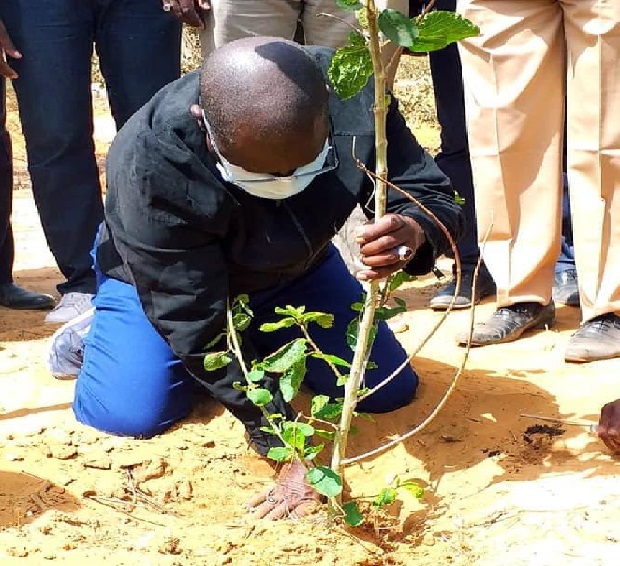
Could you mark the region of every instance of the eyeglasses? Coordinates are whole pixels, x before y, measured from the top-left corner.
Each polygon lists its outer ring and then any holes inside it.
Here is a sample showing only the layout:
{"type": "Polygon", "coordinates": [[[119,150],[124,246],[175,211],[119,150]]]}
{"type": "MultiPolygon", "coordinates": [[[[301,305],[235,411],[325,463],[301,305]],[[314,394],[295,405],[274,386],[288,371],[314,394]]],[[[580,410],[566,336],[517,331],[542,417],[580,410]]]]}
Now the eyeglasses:
{"type": "MultiPolygon", "coordinates": [[[[330,126],[327,142],[327,154],[322,167],[306,171],[299,171],[299,169],[304,169],[307,165],[297,168],[297,172],[287,176],[281,176],[269,174],[256,174],[262,176],[255,178],[243,178],[243,183],[259,183],[275,181],[285,181],[288,179],[296,179],[308,176],[315,176],[335,170],[339,164],[338,156],[333,141],[332,131],[330,126]]],[[[230,181],[234,183],[235,176],[230,166],[230,162],[221,154],[216,144],[212,129],[206,117],[204,109],[200,108],[204,127],[210,139],[213,149],[219,160],[222,167],[226,172],[230,181]]]]}

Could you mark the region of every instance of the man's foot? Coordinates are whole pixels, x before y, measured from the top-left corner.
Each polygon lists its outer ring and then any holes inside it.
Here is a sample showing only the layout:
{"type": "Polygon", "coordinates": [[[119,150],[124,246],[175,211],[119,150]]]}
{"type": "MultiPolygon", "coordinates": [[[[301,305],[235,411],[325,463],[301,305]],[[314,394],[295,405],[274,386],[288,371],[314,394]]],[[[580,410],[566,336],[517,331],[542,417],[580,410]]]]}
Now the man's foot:
{"type": "Polygon", "coordinates": [[[594,318],[584,323],[570,339],[565,352],[565,361],[570,362],[585,362],[620,357],[620,317],[611,312],[594,318]]]}
{"type": "Polygon", "coordinates": [[[95,311],[95,307],[91,308],[62,326],[52,335],[46,361],[47,368],[56,379],[73,379],[78,375],[83,363],[84,339],[90,330],[95,311]]]}
{"type": "MultiPolygon", "coordinates": [[[[474,270],[462,270],[460,290],[454,301],[452,309],[464,309],[472,307],[472,291],[474,275],[474,270]]],[[[430,308],[434,310],[446,310],[449,306],[455,293],[456,287],[456,279],[438,290],[432,298],[429,304],[430,308]]],[[[477,304],[482,299],[495,294],[496,290],[495,284],[489,274],[481,272],[476,283],[476,290],[475,303],[477,304]]]]}
{"type": "Polygon", "coordinates": [[[19,310],[48,310],[54,306],[54,298],[50,295],[37,293],[24,289],[13,283],[0,284],[0,305],[9,308],[19,310]]]}
{"type": "Polygon", "coordinates": [[[579,290],[578,286],[577,273],[575,269],[569,269],[556,274],[555,277],[552,295],[554,302],[568,306],[579,307],[580,303],[579,290]]]}
{"type": "Polygon", "coordinates": [[[64,295],[56,306],[45,318],[45,323],[64,323],[68,322],[92,308],[92,299],[94,295],[89,293],[71,292],[64,295]]]}
{"type": "MultiPolygon", "coordinates": [[[[525,302],[506,307],[498,308],[488,321],[474,325],[471,341],[471,346],[482,346],[492,344],[496,344],[514,341],[527,331],[552,325],[555,319],[555,307],[552,300],[548,305],[543,305],[533,302],[525,302]]],[[[457,341],[459,345],[466,345],[469,341],[469,332],[462,332],[457,335],[457,341]]]]}

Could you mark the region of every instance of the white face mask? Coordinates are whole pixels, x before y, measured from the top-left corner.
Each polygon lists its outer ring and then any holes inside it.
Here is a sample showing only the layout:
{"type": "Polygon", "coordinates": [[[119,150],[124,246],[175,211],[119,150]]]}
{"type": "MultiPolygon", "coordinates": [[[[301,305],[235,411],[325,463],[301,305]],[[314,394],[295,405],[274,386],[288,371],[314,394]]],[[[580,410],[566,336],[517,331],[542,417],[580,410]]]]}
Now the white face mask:
{"type": "Polygon", "coordinates": [[[324,168],[323,166],[331,147],[327,139],[322,150],[314,160],[308,164],[298,168],[291,176],[278,177],[267,174],[252,173],[239,166],[232,164],[220,155],[220,162],[216,166],[225,181],[232,183],[256,197],[277,200],[288,198],[301,192],[313,181],[316,176],[333,168],[334,167],[324,168]]]}
{"type": "Polygon", "coordinates": [[[292,175],[282,177],[259,173],[250,172],[241,167],[231,163],[222,156],[214,141],[214,137],[210,126],[203,111],[203,122],[210,137],[213,148],[219,159],[216,166],[224,181],[234,184],[250,194],[260,198],[279,200],[293,196],[303,191],[318,175],[335,169],[338,165],[338,161],[334,152],[331,165],[325,165],[327,157],[334,150],[327,138],[321,151],[313,161],[296,169],[292,175]]]}

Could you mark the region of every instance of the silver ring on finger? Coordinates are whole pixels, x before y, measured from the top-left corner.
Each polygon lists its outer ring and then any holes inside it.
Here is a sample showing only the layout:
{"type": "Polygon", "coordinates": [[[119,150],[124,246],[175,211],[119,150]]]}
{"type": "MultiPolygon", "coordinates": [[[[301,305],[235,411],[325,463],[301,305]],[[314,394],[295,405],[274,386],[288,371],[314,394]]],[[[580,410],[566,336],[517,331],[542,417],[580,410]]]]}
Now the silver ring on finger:
{"type": "Polygon", "coordinates": [[[165,2],[162,7],[164,11],[169,12],[171,9],[171,4],[167,2],[165,2]]]}
{"type": "Polygon", "coordinates": [[[408,246],[404,245],[399,245],[395,250],[399,260],[401,261],[405,261],[410,259],[413,255],[413,249],[408,246]]]}

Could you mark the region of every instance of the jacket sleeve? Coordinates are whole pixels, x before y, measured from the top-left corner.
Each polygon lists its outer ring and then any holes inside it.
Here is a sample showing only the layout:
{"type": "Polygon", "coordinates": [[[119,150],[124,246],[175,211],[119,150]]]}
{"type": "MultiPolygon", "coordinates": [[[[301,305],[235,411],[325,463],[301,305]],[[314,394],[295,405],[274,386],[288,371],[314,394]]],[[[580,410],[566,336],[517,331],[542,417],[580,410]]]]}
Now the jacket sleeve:
{"type": "MultiPolygon", "coordinates": [[[[235,361],[217,372],[204,371],[203,361],[208,345],[225,330],[228,295],[228,274],[219,236],[205,229],[208,219],[192,217],[191,192],[188,187],[191,183],[178,173],[176,168],[150,152],[146,161],[135,167],[129,178],[133,203],[120,202],[117,207],[122,218],[122,229],[113,230],[114,239],[136,288],[144,311],[149,320],[190,372],[232,413],[243,422],[256,449],[265,455],[269,448],[280,444],[277,438],[261,431],[260,427],[268,424],[263,418],[260,409],[251,402],[244,393],[233,388],[233,382],[245,382],[239,363],[235,361]]],[[[270,381],[264,384],[273,393],[273,402],[266,407],[269,412],[290,415],[290,409],[281,397],[276,382],[270,381]]],[[[244,359],[249,362],[257,357],[250,340],[244,337],[243,344],[244,359]]],[[[199,189],[206,199],[210,198],[208,185],[203,182],[199,189]]],[[[213,351],[226,349],[224,340],[211,347],[213,351]]]]}
{"type": "MultiPolygon", "coordinates": [[[[456,242],[463,229],[461,207],[456,203],[454,192],[450,180],[439,168],[430,154],[423,149],[408,128],[398,109],[398,102],[393,99],[388,112],[386,125],[389,181],[409,194],[432,212],[447,229],[456,242]]],[[[450,250],[449,241],[436,221],[405,196],[388,187],[387,192],[387,212],[410,216],[419,223],[425,232],[426,242],[411,260],[405,269],[409,274],[418,275],[428,273],[432,268],[437,257],[450,250]]],[[[374,187],[369,184],[366,193],[366,202],[373,203],[370,194],[374,187]]]]}

